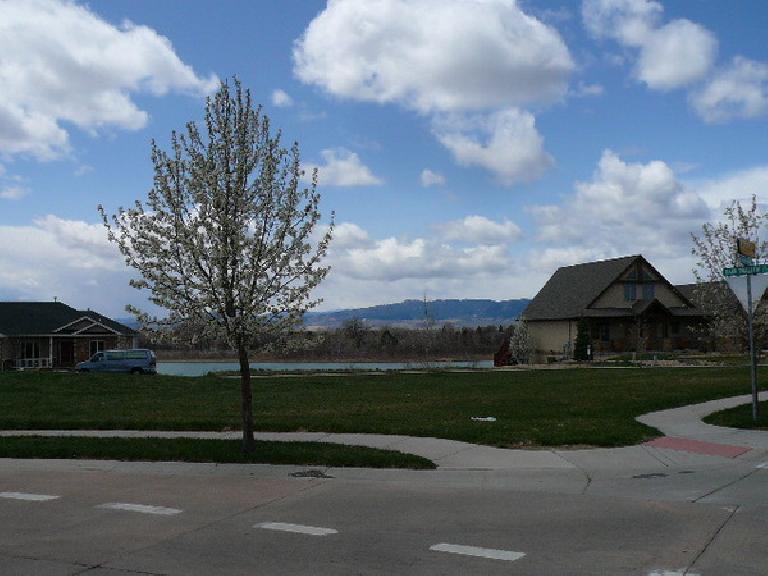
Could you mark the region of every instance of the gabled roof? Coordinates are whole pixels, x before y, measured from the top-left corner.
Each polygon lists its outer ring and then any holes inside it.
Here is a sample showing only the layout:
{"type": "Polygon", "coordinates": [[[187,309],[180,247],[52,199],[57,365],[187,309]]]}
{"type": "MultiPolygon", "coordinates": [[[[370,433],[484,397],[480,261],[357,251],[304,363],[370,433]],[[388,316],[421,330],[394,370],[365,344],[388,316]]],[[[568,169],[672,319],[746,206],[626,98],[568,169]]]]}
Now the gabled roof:
{"type": "Polygon", "coordinates": [[[638,300],[633,304],[631,308],[633,315],[638,315],[646,313],[648,310],[653,309],[668,311],[669,309],[663,305],[660,301],[655,298],[645,300],[638,300]]]}
{"type": "Polygon", "coordinates": [[[629,316],[641,313],[656,300],[639,300],[630,308],[623,309],[607,308],[589,308],[621,275],[638,261],[649,268],[674,292],[682,299],[686,307],[667,309],[672,315],[700,315],[691,302],[690,289],[694,285],[672,286],[641,254],[581,264],[559,268],[531,302],[522,315],[525,320],[541,320],[574,319],[584,316],[597,317],[629,316]]]}
{"type": "Polygon", "coordinates": [[[641,256],[635,255],[613,259],[585,263],[559,268],[529,304],[522,316],[527,320],[540,320],[574,318],[580,317],[585,309],[614,281],[641,256]]]}
{"type": "Polygon", "coordinates": [[[697,285],[696,283],[691,283],[693,284],[675,285],[675,287],[686,299],[690,301],[694,301],[694,291],[697,285]]]}
{"type": "Polygon", "coordinates": [[[67,324],[56,329],[53,333],[60,334],[72,334],[76,335],[86,333],[105,333],[120,334],[119,328],[115,327],[107,326],[105,322],[97,320],[93,317],[87,315],[83,315],[74,321],[67,324]]]}
{"type": "MultiPolygon", "coordinates": [[[[79,311],[62,303],[56,302],[0,302],[0,334],[7,336],[24,335],[49,335],[66,326],[75,323],[80,319],[87,318],[123,335],[134,335],[136,332],[130,328],[93,311],[79,311]]],[[[62,335],[67,334],[66,330],[61,330],[62,335]]]]}

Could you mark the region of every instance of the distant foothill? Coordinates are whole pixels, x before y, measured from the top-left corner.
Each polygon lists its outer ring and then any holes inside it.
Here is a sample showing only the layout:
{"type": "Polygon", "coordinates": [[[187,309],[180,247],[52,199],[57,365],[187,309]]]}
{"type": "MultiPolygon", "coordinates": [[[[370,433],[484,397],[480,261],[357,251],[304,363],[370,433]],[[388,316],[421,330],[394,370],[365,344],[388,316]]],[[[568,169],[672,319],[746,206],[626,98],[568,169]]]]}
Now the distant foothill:
{"type": "Polygon", "coordinates": [[[507,300],[475,299],[458,299],[424,300],[410,299],[399,303],[375,305],[370,307],[322,312],[308,312],[304,318],[305,327],[312,329],[331,329],[340,327],[346,322],[353,319],[363,320],[369,327],[384,326],[393,326],[413,328],[423,328],[427,323],[438,325],[449,323],[459,327],[471,327],[497,325],[507,325],[518,320],[530,301],[524,298],[507,300]]]}

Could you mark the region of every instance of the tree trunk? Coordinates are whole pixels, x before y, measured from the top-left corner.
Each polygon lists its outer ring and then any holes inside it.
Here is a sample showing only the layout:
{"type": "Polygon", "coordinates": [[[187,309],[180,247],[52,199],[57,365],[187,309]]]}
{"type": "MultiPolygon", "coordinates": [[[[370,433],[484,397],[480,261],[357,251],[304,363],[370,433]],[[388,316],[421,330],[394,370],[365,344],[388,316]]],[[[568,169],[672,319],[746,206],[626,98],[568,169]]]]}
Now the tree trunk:
{"type": "Polygon", "coordinates": [[[253,402],[250,369],[247,349],[242,345],[238,348],[241,378],[242,426],[243,437],[242,448],[244,453],[253,453],[255,450],[255,444],[253,432],[254,427],[253,418],[253,402]]]}

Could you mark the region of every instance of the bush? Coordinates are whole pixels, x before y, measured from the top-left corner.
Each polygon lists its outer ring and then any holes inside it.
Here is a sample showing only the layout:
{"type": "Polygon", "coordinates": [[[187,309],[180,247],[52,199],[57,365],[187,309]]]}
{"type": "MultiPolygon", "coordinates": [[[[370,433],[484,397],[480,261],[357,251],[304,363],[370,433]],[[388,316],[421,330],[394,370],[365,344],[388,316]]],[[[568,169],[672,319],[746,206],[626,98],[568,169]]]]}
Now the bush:
{"type": "Polygon", "coordinates": [[[591,340],[589,332],[589,328],[586,320],[583,319],[578,322],[577,329],[577,334],[574,351],[574,359],[578,361],[586,361],[590,359],[588,356],[588,349],[591,345],[591,340]]]}

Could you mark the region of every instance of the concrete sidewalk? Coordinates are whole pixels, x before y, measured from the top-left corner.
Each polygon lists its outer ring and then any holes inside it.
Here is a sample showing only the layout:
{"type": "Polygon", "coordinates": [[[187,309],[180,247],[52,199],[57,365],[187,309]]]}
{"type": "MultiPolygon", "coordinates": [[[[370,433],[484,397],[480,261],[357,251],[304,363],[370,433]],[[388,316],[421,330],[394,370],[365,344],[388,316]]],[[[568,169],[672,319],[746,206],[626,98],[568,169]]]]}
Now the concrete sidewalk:
{"type": "MultiPolygon", "coordinates": [[[[390,435],[311,432],[258,432],[253,435],[258,440],[324,442],[392,450],[418,455],[433,461],[442,469],[480,470],[531,469],[550,469],[573,468],[575,467],[553,450],[510,450],[430,437],[417,437],[390,435]]],[[[238,439],[242,437],[240,432],[149,431],[113,430],[26,430],[22,431],[0,431],[0,436],[48,436],[65,437],[69,436],[109,438],[121,437],[134,438],[190,438],[228,440],[238,439]]]]}
{"type": "MultiPolygon", "coordinates": [[[[257,440],[324,442],[393,450],[414,454],[430,459],[443,470],[550,470],[600,467],[604,465],[617,468],[638,469],[650,468],[657,465],[660,459],[676,463],[704,463],[722,460],[710,456],[704,457],[644,446],[632,446],[610,449],[572,450],[536,449],[529,450],[503,449],[446,439],[390,435],[311,432],[261,432],[254,434],[257,440]]],[[[768,451],[768,432],[742,430],[712,426],[702,422],[701,418],[713,412],[750,402],[752,398],[747,395],[646,414],[636,420],[658,429],[665,435],[717,443],[743,445],[761,451],[768,451]]],[[[240,439],[241,432],[94,430],[11,430],[0,432],[0,436],[64,436],[152,438],[240,439]]],[[[768,400],[768,392],[763,392],[760,398],[768,400]]]]}
{"type": "MultiPolygon", "coordinates": [[[[768,450],[768,432],[748,430],[716,426],[704,423],[701,419],[712,413],[745,404],[751,403],[751,395],[743,395],[719,400],[715,400],[683,407],[649,413],[636,418],[640,422],[657,429],[667,436],[717,443],[748,446],[755,449],[768,450]]],[[[768,391],[760,393],[759,400],[768,400],[768,391]]]]}

